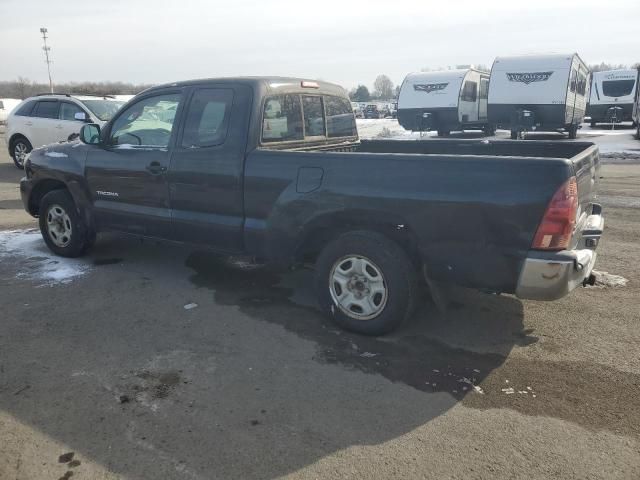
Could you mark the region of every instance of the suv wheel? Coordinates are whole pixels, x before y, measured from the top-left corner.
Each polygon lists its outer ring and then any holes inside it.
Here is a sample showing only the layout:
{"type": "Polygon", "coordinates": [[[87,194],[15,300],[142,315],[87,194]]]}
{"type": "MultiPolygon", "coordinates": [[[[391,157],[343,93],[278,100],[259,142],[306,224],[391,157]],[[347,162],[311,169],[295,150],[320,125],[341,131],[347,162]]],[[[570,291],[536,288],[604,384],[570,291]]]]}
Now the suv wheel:
{"type": "Polygon", "coordinates": [[[80,257],[92,243],[92,237],[84,221],[78,212],[75,203],[67,190],[55,190],[48,193],[42,198],[39,209],[39,224],[42,236],[49,249],[58,255],[66,257],[80,257]]]}
{"type": "Polygon", "coordinates": [[[316,286],[319,303],[324,312],[336,323],[343,328],[366,335],[380,335],[394,330],[412,313],[417,293],[417,275],[407,255],[399,246],[382,235],[367,231],[356,231],[344,234],[326,246],[318,258],[316,265],[316,286]]]}
{"type": "Polygon", "coordinates": [[[20,137],[12,142],[11,155],[13,159],[15,166],[20,169],[24,169],[24,164],[27,154],[32,150],[32,146],[28,140],[24,137],[20,137]]]}

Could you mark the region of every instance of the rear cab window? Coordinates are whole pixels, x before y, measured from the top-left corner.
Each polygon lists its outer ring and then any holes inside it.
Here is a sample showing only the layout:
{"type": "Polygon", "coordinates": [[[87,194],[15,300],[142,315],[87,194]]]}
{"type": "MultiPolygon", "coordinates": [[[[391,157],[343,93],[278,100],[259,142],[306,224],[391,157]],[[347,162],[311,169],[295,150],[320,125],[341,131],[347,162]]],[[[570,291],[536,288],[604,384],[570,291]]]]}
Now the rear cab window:
{"type": "Polygon", "coordinates": [[[268,144],[282,142],[299,142],[303,141],[316,142],[320,140],[333,139],[343,137],[357,137],[357,131],[353,109],[348,99],[332,95],[320,94],[303,94],[293,93],[291,94],[273,95],[266,98],[263,110],[262,127],[262,144],[268,144]]]}

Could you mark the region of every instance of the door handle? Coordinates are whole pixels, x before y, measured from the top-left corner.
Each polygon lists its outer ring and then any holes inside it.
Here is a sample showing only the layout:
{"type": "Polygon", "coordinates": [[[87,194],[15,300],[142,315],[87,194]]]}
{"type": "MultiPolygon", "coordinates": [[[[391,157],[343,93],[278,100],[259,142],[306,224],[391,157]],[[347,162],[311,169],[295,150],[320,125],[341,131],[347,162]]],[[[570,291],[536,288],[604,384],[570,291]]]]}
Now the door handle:
{"type": "Polygon", "coordinates": [[[163,173],[166,171],[166,167],[162,166],[159,162],[154,161],[147,165],[146,170],[150,172],[151,174],[155,175],[163,173]]]}

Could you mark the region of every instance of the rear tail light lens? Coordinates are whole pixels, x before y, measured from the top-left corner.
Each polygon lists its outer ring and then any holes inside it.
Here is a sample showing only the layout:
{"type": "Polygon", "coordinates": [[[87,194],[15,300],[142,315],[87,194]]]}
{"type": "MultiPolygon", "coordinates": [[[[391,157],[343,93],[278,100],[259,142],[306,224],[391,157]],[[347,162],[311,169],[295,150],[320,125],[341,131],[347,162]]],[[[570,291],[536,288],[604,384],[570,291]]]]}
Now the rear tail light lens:
{"type": "Polygon", "coordinates": [[[570,177],[557,191],[552,198],[547,208],[540,224],[534,238],[532,248],[542,250],[560,250],[568,248],[571,241],[572,234],[576,223],[576,215],[578,208],[578,200],[577,183],[575,177],[570,177]]]}

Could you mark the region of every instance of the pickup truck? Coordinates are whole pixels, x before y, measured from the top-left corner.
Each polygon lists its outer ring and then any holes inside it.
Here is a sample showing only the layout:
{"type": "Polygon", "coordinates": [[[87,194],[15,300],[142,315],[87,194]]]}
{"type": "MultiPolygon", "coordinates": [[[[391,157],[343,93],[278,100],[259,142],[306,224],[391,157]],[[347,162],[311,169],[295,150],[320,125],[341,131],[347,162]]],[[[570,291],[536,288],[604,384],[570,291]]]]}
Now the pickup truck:
{"type": "Polygon", "coordinates": [[[444,293],[450,285],[514,294],[525,299],[553,300],[590,281],[603,224],[600,205],[594,202],[599,166],[598,147],[585,142],[456,140],[360,141],[351,105],[343,88],[328,83],[291,78],[228,78],[180,82],[151,88],[131,99],[106,125],[86,124],[81,129],[80,140],[34,149],[25,162],[26,175],[20,186],[25,210],[38,219],[44,241],[55,254],[70,257],[80,256],[93,244],[97,232],[110,231],[205,245],[220,253],[250,255],[279,269],[314,264],[319,306],[341,327],[373,336],[391,331],[410,315],[421,288],[444,293]]]}

